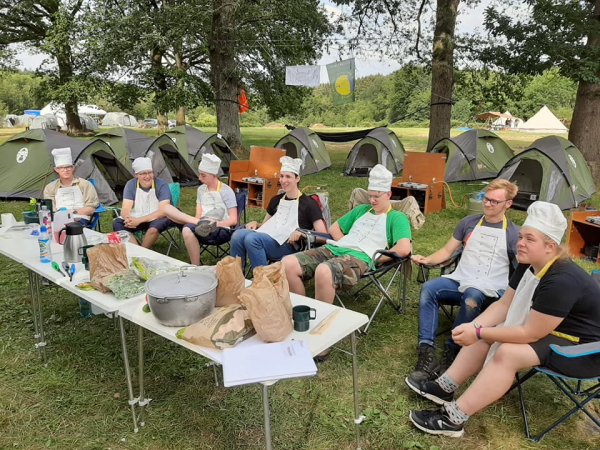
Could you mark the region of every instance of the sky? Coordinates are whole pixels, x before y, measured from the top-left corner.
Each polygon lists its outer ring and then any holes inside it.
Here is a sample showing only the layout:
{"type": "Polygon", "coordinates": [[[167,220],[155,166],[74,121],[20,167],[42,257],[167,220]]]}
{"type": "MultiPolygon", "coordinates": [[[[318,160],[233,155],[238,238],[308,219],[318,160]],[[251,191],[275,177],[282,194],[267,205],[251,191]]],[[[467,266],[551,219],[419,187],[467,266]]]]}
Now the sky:
{"type": "MultiPolygon", "coordinates": [[[[355,58],[357,78],[378,74],[386,75],[400,68],[400,63],[389,59],[368,58],[361,56],[355,58]]],[[[458,32],[471,32],[478,28],[483,28],[483,15],[485,8],[494,0],[482,0],[476,8],[471,9],[466,8],[462,2],[459,7],[459,15],[458,32]]],[[[37,69],[45,58],[45,56],[38,54],[33,55],[22,52],[17,55],[22,69],[33,70],[37,69]]],[[[316,63],[321,66],[321,81],[324,82],[327,80],[326,64],[340,60],[340,56],[336,48],[327,53],[316,63]]],[[[330,1],[325,0],[321,0],[328,13],[335,17],[340,14],[341,10],[330,1]]]]}

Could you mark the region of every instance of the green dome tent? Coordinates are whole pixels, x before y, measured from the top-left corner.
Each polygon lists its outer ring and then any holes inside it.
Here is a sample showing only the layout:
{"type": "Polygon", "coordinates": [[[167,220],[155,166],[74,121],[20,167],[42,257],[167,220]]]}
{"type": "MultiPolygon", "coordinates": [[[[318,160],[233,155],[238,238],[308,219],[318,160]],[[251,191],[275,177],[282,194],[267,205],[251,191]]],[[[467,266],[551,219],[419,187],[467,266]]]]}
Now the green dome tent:
{"type": "Polygon", "coordinates": [[[467,181],[495,178],[506,162],[513,156],[513,152],[507,144],[494,133],[486,130],[475,129],[461,133],[458,137],[441,139],[433,147],[431,153],[445,153],[447,157],[444,180],[448,182],[467,181]]]}
{"type": "Polygon", "coordinates": [[[382,164],[395,175],[402,171],[405,153],[404,147],[394,132],[386,127],[380,127],[374,129],[365,137],[359,140],[353,147],[347,157],[343,174],[347,176],[367,176],[371,168],[378,164],[382,164]]]}
{"type": "Polygon", "coordinates": [[[54,162],[50,151],[56,148],[70,147],[75,167],[74,175],[88,180],[94,179],[100,202],[105,205],[110,205],[118,202],[116,192],[122,192],[125,183],[131,178],[131,174],[119,161],[110,147],[104,142],[98,139],[91,141],[71,138],[55,131],[38,129],[23,132],[12,137],[0,146],[0,198],[9,199],[27,199],[31,197],[39,198],[42,194],[44,187],[57,176],[53,169],[54,162]]]}
{"type": "Polygon", "coordinates": [[[220,134],[208,134],[188,125],[175,127],[166,133],[183,153],[187,155],[188,162],[193,169],[196,170],[204,153],[211,153],[216,155],[222,160],[221,167],[223,173],[218,175],[227,175],[229,172],[230,161],[238,159],[234,152],[232,151],[227,142],[220,134]]]}
{"type": "Polygon", "coordinates": [[[569,140],[556,136],[548,136],[537,140],[529,147],[509,160],[500,171],[498,178],[507,179],[519,185],[519,192],[513,203],[516,208],[525,209],[534,201],[540,200],[556,204],[563,210],[576,207],[583,201],[591,197],[597,191],[588,166],[580,151],[569,140]]]}
{"type": "Polygon", "coordinates": [[[186,157],[182,155],[176,144],[165,134],[156,138],[149,137],[132,129],[115,127],[97,134],[96,136],[109,144],[119,159],[133,175],[131,164],[135,158],[146,156],[151,157],[155,176],[168,183],[177,182],[182,183],[198,183],[196,172],[189,164],[186,157]]]}
{"type": "Polygon", "coordinates": [[[275,144],[275,148],[286,150],[286,155],[294,158],[298,158],[302,159],[301,175],[306,175],[319,172],[331,166],[331,160],[325,145],[316,132],[308,128],[295,128],[292,132],[283,137],[275,144]]]}

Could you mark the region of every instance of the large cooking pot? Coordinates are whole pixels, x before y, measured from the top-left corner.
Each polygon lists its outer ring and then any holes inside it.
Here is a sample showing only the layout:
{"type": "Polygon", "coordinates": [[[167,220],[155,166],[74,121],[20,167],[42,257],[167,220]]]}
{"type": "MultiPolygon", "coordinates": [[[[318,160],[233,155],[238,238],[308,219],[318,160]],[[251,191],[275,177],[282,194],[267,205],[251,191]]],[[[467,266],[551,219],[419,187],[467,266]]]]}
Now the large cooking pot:
{"type": "Polygon", "coordinates": [[[183,270],[179,272],[166,273],[154,277],[146,282],[145,287],[150,309],[158,321],[165,326],[183,327],[197,322],[210,314],[215,306],[217,281],[215,274],[211,272],[190,270],[183,270]]]}

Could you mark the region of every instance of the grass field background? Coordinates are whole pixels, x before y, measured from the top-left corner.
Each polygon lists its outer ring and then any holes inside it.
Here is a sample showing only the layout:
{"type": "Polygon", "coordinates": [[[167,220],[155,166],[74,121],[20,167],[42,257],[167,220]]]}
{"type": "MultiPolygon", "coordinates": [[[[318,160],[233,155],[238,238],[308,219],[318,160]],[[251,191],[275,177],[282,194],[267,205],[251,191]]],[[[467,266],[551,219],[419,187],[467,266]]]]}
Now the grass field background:
{"type": "MultiPolygon", "coordinates": [[[[35,350],[26,269],[0,255],[0,449],[224,449],[264,449],[262,405],[259,386],[225,389],[214,385],[212,369],[205,367],[205,360],[150,333],[146,333],[146,392],[153,400],[147,410],[147,425],[136,435],[132,430],[118,331],[111,320],[102,315],[84,319],[79,316],[77,298],[63,290],[46,286],[42,292],[50,365],[44,368],[35,350]]],[[[418,319],[419,284],[413,280],[408,284],[408,308],[404,316],[384,305],[368,336],[358,341],[360,405],[367,418],[361,427],[364,449],[575,449],[600,448],[599,430],[580,413],[536,444],[524,439],[517,393],[511,393],[470,420],[463,439],[429,437],[415,429],[406,417],[410,409],[432,407],[430,403],[415,396],[402,381],[414,366],[418,319]]],[[[271,388],[272,435],[275,449],[354,449],[351,358],[336,351],[314,378],[282,381],[271,388]]],[[[332,160],[331,169],[302,178],[301,185],[327,184],[334,221],[346,212],[351,189],[368,186],[365,178],[340,177],[351,144],[327,144],[332,160]]],[[[549,382],[541,378],[530,381],[524,388],[534,431],[571,407],[549,382]]],[[[428,215],[424,226],[413,234],[414,252],[429,254],[444,244],[459,220],[467,214],[466,206],[459,210],[449,205],[446,210],[428,215]]],[[[252,128],[242,130],[243,144],[272,146],[287,130],[252,128]]],[[[394,129],[408,151],[425,151],[428,129],[394,129]]],[[[357,298],[348,298],[347,307],[369,314],[378,300],[373,290],[357,298]]],[[[520,133],[498,132],[514,150],[521,150],[540,136],[520,133]]],[[[454,183],[451,187],[457,201],[466,193],[478,191],[484,186],[479,183],[454,183]]],[[[195,209],[195,187],[182,188],[182,208],[189,213],[195,209]]],[[[17,218],[29,205],[25,202],[0,202],[0,212],[13,212],[17,218]]],[[[136,327],[131,325],[128,335],[130,359],[136,371],[136,327]]],[[[520,225],[525,218],[524,212],[510,210],[508,216],[520,225]]],[[[250,208],[247,219],[262,219],[263,211],[250,208]]],[[[19,130],[0,130],[0,143],[19,130]]],[[[110,231],[110,216],[102,217],[102,231],[110,231]]],[[[175,251],[171,256],[188,261],[185,251],[175,251]]],[[[164,252],[167,246],[160,239],[155,250],[164,252]]],[[[600,196],[596,193],[591,202],[600,208],[600,196]]],[[[590,263],[580,263],[588,272],[595,267],[590,263]]],[[[145,134],[154,135],[156,130],[143,130],[145,134]]]]}

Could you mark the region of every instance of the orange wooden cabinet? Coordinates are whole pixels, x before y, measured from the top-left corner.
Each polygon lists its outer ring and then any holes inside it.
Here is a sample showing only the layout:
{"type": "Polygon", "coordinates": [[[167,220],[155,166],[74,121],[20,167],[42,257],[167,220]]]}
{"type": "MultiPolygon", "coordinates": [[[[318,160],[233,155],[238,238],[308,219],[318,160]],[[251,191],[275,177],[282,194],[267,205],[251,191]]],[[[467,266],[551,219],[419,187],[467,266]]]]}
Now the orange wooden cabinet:
{"type": "Polygon", "coordinates": [[[446,154],[434,153],[406,152],[405,155],[402,177],[392,181],[392,199],[401,199],[411,196],[415,197],[420,207],[421,211],[425,214],[438,211],[446,208],[445,195],[443,183],[446,159],[446,154]],[[415,188],[414,184],[422,185],[415,188]]]}
{"type": "Polygon", "coordinates": [[[272,197],[276,196],[279,189],[279,171],[281,167],[280,158],[286,154],[286,150],[264,147],[252,146],[250,150],[250,160],[246,161],[240,161],[234,160],[230,162],[229,185],[236,192],[243,189],[247,189],[248,195],[248,206],[266,209],[272,197]],[[260,182],[250,180],[246,179],[252,177],[262,178],[260,182]]]}
{"type": "MultiPolygon", "coordinates": [[[[580,258],[585,257],[584,250],[584,246],[600,246],[600,226],[587,221],[586,218],[590,216],[600,217],[600,211],[578,211],[571,211],[567,233],[567,243],[570,255],[575,258],[580,258]]],[[[596,256],[596,263],[600,265],[600,254],[596,256]]]]}

